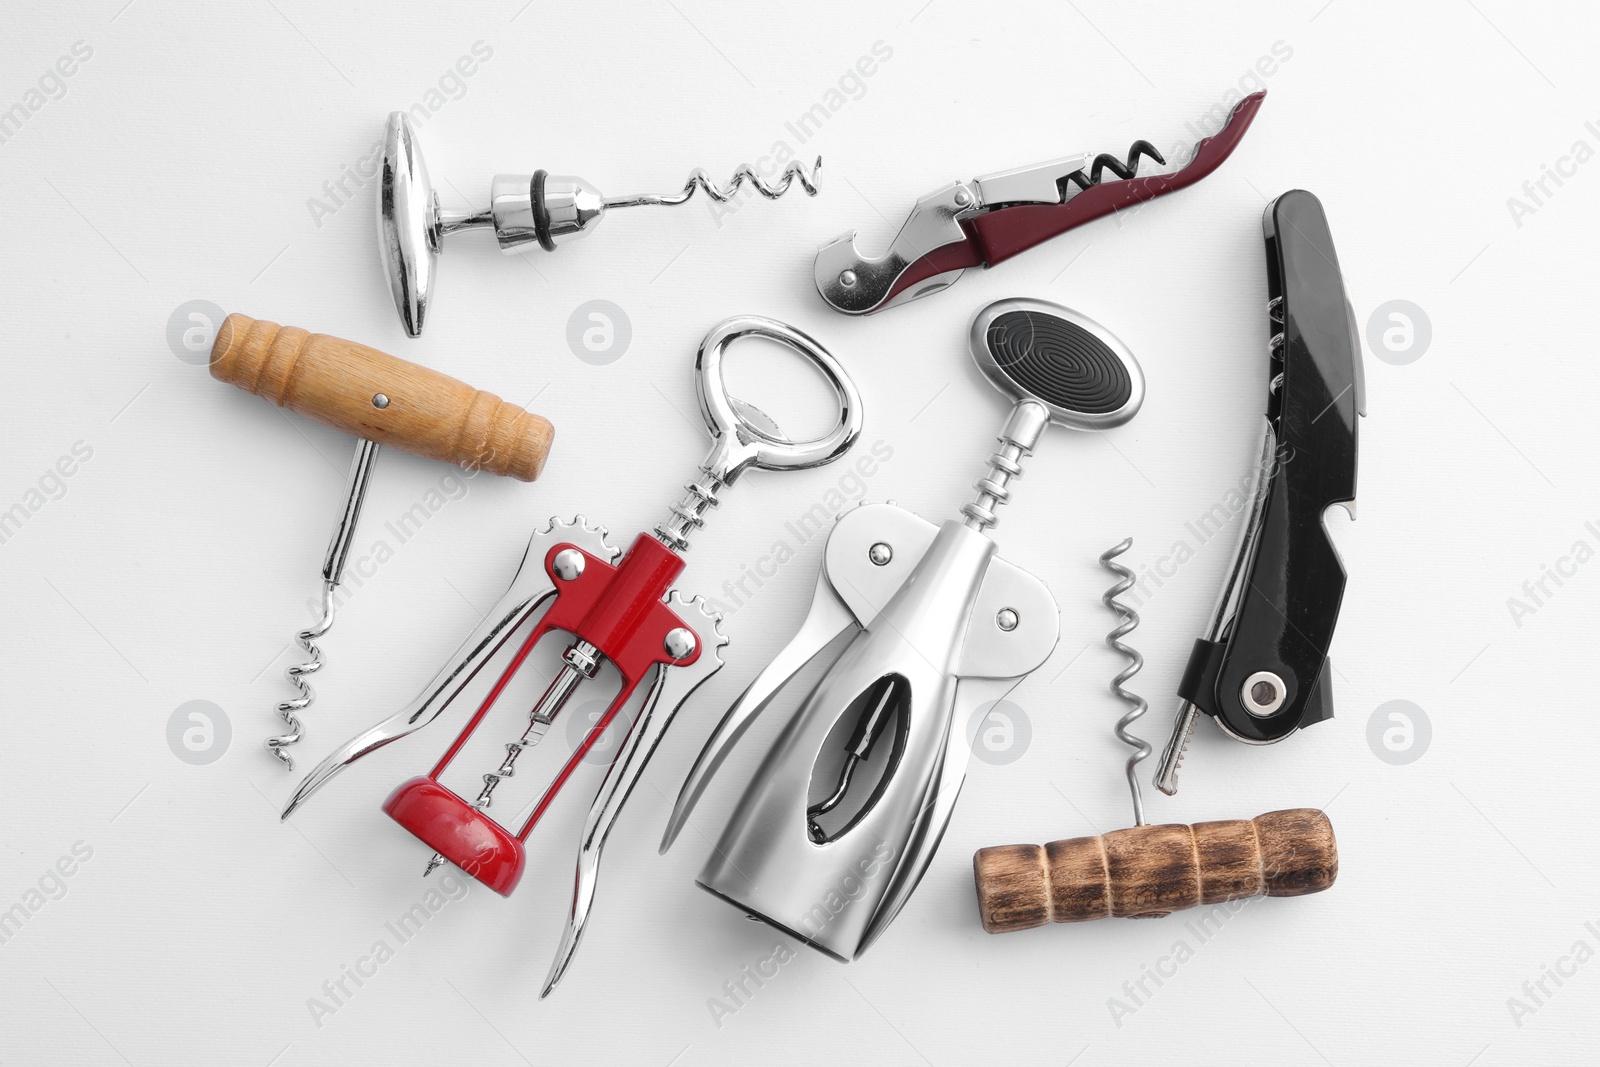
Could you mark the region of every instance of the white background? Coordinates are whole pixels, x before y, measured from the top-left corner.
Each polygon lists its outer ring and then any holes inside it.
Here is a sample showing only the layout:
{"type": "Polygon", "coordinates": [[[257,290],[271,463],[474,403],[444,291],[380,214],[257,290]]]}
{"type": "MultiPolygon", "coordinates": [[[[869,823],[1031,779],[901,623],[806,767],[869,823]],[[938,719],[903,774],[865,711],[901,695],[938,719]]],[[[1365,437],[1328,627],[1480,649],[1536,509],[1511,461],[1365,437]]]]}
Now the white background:
{"type": "MultiPolygon", "coordinates": [[[[1519,620],[1506,602],[1596,532],[1593,318],[1600,165],[1570,161],[1534,204],[1521,187],[1600,134],[1593,22],[1540,3],[1235,3],[1152,12],[1112,3],[729,3],[344,5],[277,0],[228,5],[114,0],[85,6],[11,4],[0,40],[0,107],[17,102],[80,40],[94,53],[0,150],[0,273],[7,382],[0,432],[0,508],[49,498],[0,549],[6,676],[0,909],[54,893],[0,949],[0,1059],[7,1063],[838,1062],[1201,1062],[1507,1064],[1588,1061],[1600,999],[1592,762],[1596,564],[1580,564],[1519,620]],[[1057,655],[1014,693],[1032,740],[1011,764],[977,762],[925,883],[874,950],[846,968],[803,947],[747,1004],[717,1020],[707,1002],[782,939],[692,885],[713,834],[778,726],[776,714],[743,742],[676,850],[656,856],[667,803],[718,715],[803,618],[819,555],[813,540],[728,621],[729,665],[681,715],[612,838],[590,934],[554,997],[536,999],[567,908],[572,848],[598,770],[587,767],[531,841],[529,876],[509,900],[477,887],[446,906],[331,1015],[308,1005],[422,896],[424,849],[377,811],[390,787],[430,766],[448,739],[443,724],[358,765],[284,826],[275,814],[296,778],[261,751],[343,486],[350,439],[215,382],[168,346],[168,318],[191,299],[360,340],[453,374],[552,418],[557,446],[537,485],[478,477],[351,596],[329,638],[300,767],[408,699],[501,592],[533,527],[580,511],[626,538],[656,521],[703,453],[689,368],[700,336],[735,312],[778,316],[825,340],[860,380],[872,441],[894,449],[865,491],[941,520],[966,499],[1006,407],[970,366],[963,333],[978,306],[1009,295],[1060,300],[1107,324],[1140,356],[1150,381],[1144,412],[1112,436],[1047,435],[996,532],[1004,553],[1048,582],[1063,611],[1057,655]],[[1329,514],[1351,577],[1334,649],[1336,718],[1273,748],[1239,746],[1202,722],[1177,798],[1147,797],[1157,821],[1244,817],[1282,806],[1327,806],[1340,840],[1341,876],[1325,895],[1248,904],[1202,945],[1179,916],[988,935],[978,927],[969,862],[976,847],[1104,832],[1129,823],[1096,554],[1131,532],[1136,565],[1153,565],[1251,464],[1266,381],[1261,211],[1272,196],[1298,186],[1323,199],[1361,327],[1388,300],[1413,301],[1431,322],[1431,347],[1406,366],[1368,355],[1358,523],[1329,514]],[[811,289],[812,249],[850,227],[879,249],[919,195],[947,181],[1078,151],[1175,144],[1255,77],[1271,94],[1236,156],[1208,180],[1124,219],[1089,225],[928,300],[860,321],[834,315],[811,289]],[[576,172],[612,194],[670,189],[695,165],[721,177],[782,141],[827,158],[819,197],[749,203],[719,222],[704,205],[617,214],[580,245],[504,259],[481,232],[450,239],[426,336],[404,337],[375,259],[370,185],[318,225],[307,201],[370,151],[388,111],[416,104],[480,40],[493,53],[418,133],[447,207],[482,200],[496,171],[576,172]],[[625,309],[632,344],[608,366],[579,361],[565,341],[568,316],[594,298],[625,309]],[[168,719],[194,699],[221,707],[233,734],[220,760],[197,767],[168,747],[168,719]],[[1393,699],[1420,706],[1433,729],[1421,759],[1395,766],[1368,745],[1369,719],[1393,699]],[[880,41],[892,52],[803,147],[786,129],[880,41]],[[1183,939],[1193,954],[1136,1005],[1125,989],[1183,939]],[[44,875],[79,842],[93,853],[60,888],[44,875]],[[44,476],[79,441],[93,452],[61,485],[44,476]]],[[[715,596],[846,473],[749,476],[695,541],[680,588],[715,596]]],[[[1200,549],[1144,606],[1146,734],[1160,748],[1187,646],[1202,628],[1231,549],[1231,533],[1200,549]]],[[[358,554],[451,470],[392,451],[379,458],[358,554]]],[[[789,379],[748,373],[740,391],[782,419],[789,379]]],[[[478,764],[519,729],[514,705],[489,724],[478,764]]]]}

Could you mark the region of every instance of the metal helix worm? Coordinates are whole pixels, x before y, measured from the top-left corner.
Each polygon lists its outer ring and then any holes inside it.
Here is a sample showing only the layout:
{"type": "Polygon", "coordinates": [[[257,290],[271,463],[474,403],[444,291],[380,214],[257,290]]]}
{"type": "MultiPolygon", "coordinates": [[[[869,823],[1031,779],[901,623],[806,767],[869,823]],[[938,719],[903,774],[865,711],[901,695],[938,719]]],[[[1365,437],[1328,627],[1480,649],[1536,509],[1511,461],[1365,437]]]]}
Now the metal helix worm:
{"type": "Polygon", "coordinates": [[[1081,169],[1072,172],[1061,179],[1060,184],[1064,192],[1067,181],[1077,184],[1082,191],[1102,182],[1104,170],[1110,170],[1119,178],[1124,180],[1133,178],[1137,173],[1139,157],[1147,156],[1159,164],[1165,164],[1164,156],[1149,142],[1143,139],[1133,142],[1128,151],[1125,162],[1110,153],[1101,153],[1094,158],[1089,176],[1081,169]]]}
{"type": "Polygon", "coordinates": [[[1111,681],[1110,690],[1118,697],[1130,705],[1130,710],[1119,719],[1115,728],[1117,738],[1135,750],[1126,762],[1126,775],[1132,797],[1136,824],[1146,825],[1139,782],[1136,773],[1137,764],[1151,754],[1152,748],[1148,743],[1128,732],[1129,727],[1146,712],[1148,705],[1146,700],[1125,688],[1125,683],[1141,671],[1144,663],[1142,655],[1121,640],[1140,624],[1139,614],[1131,607],[1115,599],[1134,587],[1135,579],[1133,571],[1114,560],[1132,547],[1132,540],[1130,536],[1106,551],[1098,558],[1103,567],[1119,578],[1118,582],[1104,592],[1101,601],[1119,617],[1120,623],[1106,635],[1106,645],[1127,658],[1129,664],[1111,681]]]}
{"type": "Polygon", "coordinates": [[[671,194],[606,198],[605,203],[606,208],[640,206],[677,206],[689,200],[697,188],[717,202],[729,202],[747,180],[765,199],[778,199],[797,179],[808,196],[815,196],[818,190],[816,182],[823,160],[818,156],[809,175],[798,160],[790,162],[776,183],[770,185],[747,164],[743,164],[735,171],[728,184],[720,188],[713,184],[705,170],[697,168],[689,176],[680,192],[671,194]]]}
{"type": "Polygon", "coordinates": [[[265,748],[292,770],[294,760],[283,748],[296,744],[301,738],[302,724],[297,714],[311,705],[315,699],[315,691],[305,680],[305,676],[313,674],[323,667],[322,653],[315,641],[326,634],[334,623],[334,584],[324,583],[321,618],[315,623],[297,633],[296,640],[310,658],[304,662],[291,664],[285,670],[285,676],[298,690],[299,696],[281,702],[275,707],[278,713],[288,725],[288,732],[265,739],[265,748]]]}

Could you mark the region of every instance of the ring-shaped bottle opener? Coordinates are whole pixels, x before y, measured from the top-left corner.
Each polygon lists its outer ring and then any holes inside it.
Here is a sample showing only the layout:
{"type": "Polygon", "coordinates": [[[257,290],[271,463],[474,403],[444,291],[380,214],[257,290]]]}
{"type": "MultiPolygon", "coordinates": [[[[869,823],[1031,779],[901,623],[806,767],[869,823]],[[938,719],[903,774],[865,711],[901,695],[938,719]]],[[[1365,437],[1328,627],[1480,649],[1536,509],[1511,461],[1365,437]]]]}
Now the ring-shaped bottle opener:
{"type": "Polygon", "coordinates": [[[813,338],[776,320],[743,315],[719,323],[702,342],[696,360],[698,403],[713,445],[686,494],[652,532],[639,534],[625,554],[611,545],[604,527],[557,519],[532,537],[509,590],[411,704],[333,751],[303,780],[284,810],[284,819],[349,764],[434,722],[516,631],[533,624],[481,704],[432,770],[397,787],[384,804],[384,811],[436,852],[428,870],[447,860],[503,896],[515,889],[526,864],[524,842],[567,780],[639,689],[646,693],[636,713],[624,717],[623,736],[582,828],[570,917],[542,996],[554,989],[578,947],[593,901],[602,847],[625,802],[683,701],[723,665],[720,619],[699,596],[687,598],[671,587],[685,565],[681,554],[724,488],[752,468],[772,471],[803,470],[828,464],[848,451],[860,434],[863,417],[859,391],[839,363],[813,338]],[[791,442],[764,413],[728,393],[722,369],[726,350],[736,341],[754,337],[778,341],[817,367],[835,395],[838,416],[831,430],[812,441],[791,442]],[[471,802],[439,780],[541,639],[557,629],[571,636],[559,673],[532,710],[527,731],[506,746],[506,757],[471,802]],[[520,829],[513,832],[486,814],[493,792],[524,750],[537,744],[576,691],[609,661],[621,677],[620,689],[542,794],[520,829]]]}

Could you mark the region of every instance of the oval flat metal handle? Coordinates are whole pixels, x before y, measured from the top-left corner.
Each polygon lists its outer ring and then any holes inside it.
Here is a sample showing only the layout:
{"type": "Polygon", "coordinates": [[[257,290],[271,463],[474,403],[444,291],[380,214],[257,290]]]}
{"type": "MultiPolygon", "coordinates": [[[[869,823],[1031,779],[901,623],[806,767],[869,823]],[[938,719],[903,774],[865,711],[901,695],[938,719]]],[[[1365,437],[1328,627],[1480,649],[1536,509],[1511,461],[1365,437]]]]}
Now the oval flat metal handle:
{"type": "Polygon", "coordinates": [[[379,247],[393,301],[408,335],[415,338],[422,332],[434,284],[441,238],[439,205],[413,129],[405,112],[395,111],[387,121],[377,202],[379,247]]]}
{"type": "Polygon", "coordinates": [[[860,435],[863,423],[863,405],[858,389],[838,361],[814,338],[784,323],[760,316],[736,316],[721,322],[706,335],[696,356],[697,388],[701,412],[716,443],[703,468],[729,485],[746,469],[797,470],[824,465],[844,454],[860,435]],[[833,390],[838,403],[838,418],[833,428],[813,441],[795,442],[776,435],[770,422],[762,424],[753,419],[751,406],[729,395],[723,372],[723,357],[730,344],[747,337],[762,337],[787,346],[813,364],[833,390]]]}
{"type": "Polygon", "coordinates": [[[976,314],[969,329],[969,351],[987,379],[1013,401],[1035,401],[1047,407],[1053,424],[1079,430],[1104,430],[1127,423],[1140,410],[1146,390],[1141,366],[1126,345],[1102,325],[1077,312],[1057,304],[1031,299],[1006,299],[989,304],[976,314]]]}

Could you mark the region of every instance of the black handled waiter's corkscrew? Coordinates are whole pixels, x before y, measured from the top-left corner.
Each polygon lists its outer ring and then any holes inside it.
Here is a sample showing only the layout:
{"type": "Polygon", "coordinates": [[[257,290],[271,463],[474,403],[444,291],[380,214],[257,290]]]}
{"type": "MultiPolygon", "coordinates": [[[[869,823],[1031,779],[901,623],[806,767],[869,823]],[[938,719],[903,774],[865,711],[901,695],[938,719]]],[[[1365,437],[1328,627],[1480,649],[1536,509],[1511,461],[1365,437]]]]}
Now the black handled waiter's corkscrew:
{"type": "Polygon", "coordinates": [[[1270,203],[1263,220],[1269,287],[1269,386],[1264,439],[1250,508],[1236,555],[1206,635],[1197,640],[1178,690],[1184,702],[1157,773],[1156,784],[1166,794],[1176,793],[1177,772],[1199,712],[1212,717],[1225,733],[1249,744],[1269,744],[1333,715],[1329,651],[1347,576],[1322,520],[1327,507],[1341,503],[1354,517],[1357,467],[1357,418],[1366,412],[1358,335],[1323,207],[1313,194],[1295,189],[1270,203]]]}

